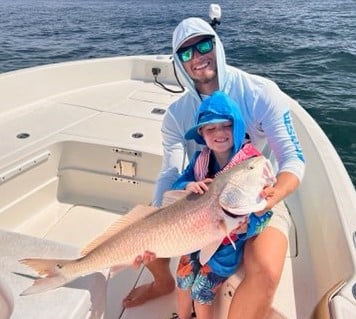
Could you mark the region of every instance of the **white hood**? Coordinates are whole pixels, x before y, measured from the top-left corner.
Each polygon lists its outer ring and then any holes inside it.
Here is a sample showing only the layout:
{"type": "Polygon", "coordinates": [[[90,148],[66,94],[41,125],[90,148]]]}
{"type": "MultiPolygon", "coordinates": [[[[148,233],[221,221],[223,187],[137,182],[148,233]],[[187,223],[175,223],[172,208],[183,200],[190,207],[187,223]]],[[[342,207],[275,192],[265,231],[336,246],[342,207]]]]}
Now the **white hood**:
{"type": "Polygon", "coordinates": [[[197,98],[199,102],[201,101],[199,95],[198,95],[193,82],[189,76],[186,72],[176,52],[182,44],[191,38],[202,35],[211,35],[215,37],[216,49],[216,54],[218,75],[219,89],[221,91],[228,92],[228,88],[226,86],[226,67],[225,54],[223,46],[217,34],[210,25],[210,24],[203,20],[199,18],[192,17],[184,20],[178,25],[174,31],[173,36],[172,43],[173,53],[173,57],[175,65],[179,78],[184,86],[197,98]]]}

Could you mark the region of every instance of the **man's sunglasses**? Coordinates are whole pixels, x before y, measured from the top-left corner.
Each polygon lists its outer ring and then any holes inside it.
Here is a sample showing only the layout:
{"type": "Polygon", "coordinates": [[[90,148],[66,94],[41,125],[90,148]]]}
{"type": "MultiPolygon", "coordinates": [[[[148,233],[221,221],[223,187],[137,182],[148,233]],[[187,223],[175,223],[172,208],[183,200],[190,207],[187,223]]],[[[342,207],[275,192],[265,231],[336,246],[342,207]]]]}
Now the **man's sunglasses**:
{"type": "Polygon", "coordinates": [[[179,58],[182,62],[186,62],[190,61],[193,57],[194,54],[194,50],[196,50],[201,54],[206,54],[212,51],[213,47],[213,39],[214,38],[210,37],[208,38],[204,38],[200,41],[192,45],[182,48],[180,48],[177,52],[179,58]]]}

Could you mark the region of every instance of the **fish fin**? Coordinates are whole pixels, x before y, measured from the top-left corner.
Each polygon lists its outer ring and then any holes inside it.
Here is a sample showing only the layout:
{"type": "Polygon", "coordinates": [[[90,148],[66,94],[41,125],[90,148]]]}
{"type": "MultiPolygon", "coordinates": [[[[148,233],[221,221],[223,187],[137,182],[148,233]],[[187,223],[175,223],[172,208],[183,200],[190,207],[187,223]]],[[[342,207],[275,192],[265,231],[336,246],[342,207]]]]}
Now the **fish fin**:
{"type": "Polygon", "coordinates": [[[185,190],[171,190],[164,193],[162,203],[162,207],[164,207],[170,205],[183,198],[190,194],[192,192],[185,190]]]}
{"type": "Polygon", "coordinates": [[[72,262],[72,260],[59,259],[51,259],[31,258],[27,258],[19,260],[20,263],[28,266],[34,270],[41,276],[47,276],[47,277],[56,275],[60,273],[60,269],[65,265],[70,262],[72,262]]]}
{"type": "Polygon", "coordinates": [[[246,232],[246,227],[243,227],[247,224],[250,214],[246,214],[246,215],[235,217],[231,217],[227,215],[224,216],[224,219],[227,230],[227,233],[229,233],[233,230],[235,234],[240,234],[246,232]]]}
{"type": "Polygon", "coordinates": [[[225,220],[221,220],[219,224],[220,229],[224,232],[226,237],[227,237],[234,248],[236,251],[236,246],[234,241],[231,238],[229,229],[227,224],[225,220]]]}
{"type": "Polygon", "coordinates": [[[27,258],[29,259],[25,259],[19,260],[19,262],[28,266],[35,270],[40,276],[47,276],[44,278],[40,278],[35,280],[32,286],[23,291],[20,295],[23,296],[42,292],[59,287],[73,280],[75,278],[67,278],[62,274],[60,270],[63,266],[72,260],[53,259],[27,258]]]}
{"type": "Polygon", "coordinates": [[[229,233],[226,237],[228,238],[234,249],[235,251],[237,249],[236,246],[235,242],[234,242],[230,236],[230,235],[229,233]]]}
{"type": "Polygon", "coordinates": [[[23,291],[19,296],[23,296],[35,294],[47,291],[56,288],[60,287],[69,282],[73,280],[74,278],[67,280],[68,279],[61,275],[56,275],[56,276],[37,279],[34,281],[33,285],[23,291]]]}
{"type": "Polygon", "coordinates": [[[154,213],[159,209],[158,207],[142,205],[137,205],[127,213],[121,217],[117,220],[111,225],[100,235],[82,249],[81,254],[83,256],[87,255],[91,251],[99,246],[107,240],[119,232],[119,231],[124,229],[135,222],[144,218],[154,213]]]}
{"type": "Polygon", "coordinates": [[[206,246],[202,249],[201,250],[199,254],[199,261],[201,265],[205,265],[213,255],[219,247],[220,246],[222,241],[220,240],[218,240],[206,246]]]}

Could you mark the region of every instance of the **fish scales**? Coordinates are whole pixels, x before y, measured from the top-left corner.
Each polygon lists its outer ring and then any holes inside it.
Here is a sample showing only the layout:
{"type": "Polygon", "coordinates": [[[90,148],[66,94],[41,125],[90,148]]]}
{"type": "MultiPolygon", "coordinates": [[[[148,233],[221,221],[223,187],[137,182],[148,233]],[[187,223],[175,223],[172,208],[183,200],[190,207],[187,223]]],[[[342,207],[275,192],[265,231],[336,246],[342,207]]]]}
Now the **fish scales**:
{"type": "Polygon", "coordinates": [[[154,251],[158,257],[172,257],[172,251],[176,257],[191,250],[196,250],[200,248],[202,234],[211,239],[212,231],[217,230],[217,216],[213,215],[211,210],[201,210],[201,202],[210,202],[205,199],[211,197],[208,193],[198,201],[190,201],[186,199],[166,209],[163,215],[160,210],[154,214],[149,216],[140,222],[140,227],[138,230],[135,224],[130,226],[123,232],[112,238],[112,244],[117,251],[115,262],[123,262],[131,263],[136,256],[143,253],[142,248],[154,251]],[[190,209],[182,211],[181,206],[189,205],[190,209]],[[155,225],[160,225],[158,232],[155,225]],[[211,223],[206,222],[210,219],[211,223]]]}
{"type": "MultiPolygon", "coordinates": [[[[71,264],[76,264],[76,268],[81,265],[81,275],[95,271],[99,265],[104,269],[109,268],[114,264],[128,265],[131,264],[135,257],[142,254],[146,250],[150,250],[155,251],[157,257],[172,257],[181,255],[191,251],[198,250],[202,244],[208,244],[212,238],[218,238],[224,235],[218,227],[219,220],[218,215],[214,213],[215,209],[209,209],[201,210],[201,201],[207,206],[210,204],[212,196],[208,191],[205,196],[198,196],[199,200],[191,201],[185,199],[175,205],[173,205],[162,214],[158,211],[154,214],[147,217],[140,221],[140,226],[138,230],[135,223],[123,231],[117,234],[105,243],[92,251],[84,258],[70,264],[66,265],[67,269],[71,268],[71,264]],[[180,205],[187,205],[188,203],[190,207],[189,211],[182,211],[180,205]],[[161,225],[158,232],[155,225],[161,225]],[[114,256],[114,258],[106,258],[109,256],[114,256]],[[141,247],[146,247],[143,251],[141,247]]],[[[197,197],[197,195],[193,195],[190,197],[197,197]]]]}

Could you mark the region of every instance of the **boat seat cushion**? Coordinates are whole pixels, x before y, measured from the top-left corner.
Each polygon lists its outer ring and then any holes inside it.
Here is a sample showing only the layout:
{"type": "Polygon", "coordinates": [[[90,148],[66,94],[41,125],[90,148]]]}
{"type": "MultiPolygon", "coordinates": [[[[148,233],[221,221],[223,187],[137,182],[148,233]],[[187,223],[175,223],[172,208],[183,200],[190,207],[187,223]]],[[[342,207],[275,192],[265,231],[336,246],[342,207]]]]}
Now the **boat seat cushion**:
{"type": "Polygon", "coordinates": [[[8,292],[13,299],[13,304],[17,305],[11,309],[13,318],[52,318],[54,313],[59,318],[86,318],[91,311],[95,311],[98,314],[103,314],[106,305],[105,294],[107,283],[107,273],[95,273],[78,279],[63,287],[43,293],[26,296],[20,296],[20,293],[30,286],[31,286],[36,275],[33,271],[24,265],[20,264],[17,260],[27,257],[40,257],[49,258],[53,257],[70,258],[78,257],[79,252],[76,248],[51,241],[37,238],[16,233],[0,230],[0,275],[2,280],[6,283],[5,287],[11,287],[11,291],[8,292]],[[64,303],[67,307],[62,307],[64,303]],[[40,309],[41,314],[37,313],[40,309]]]}

